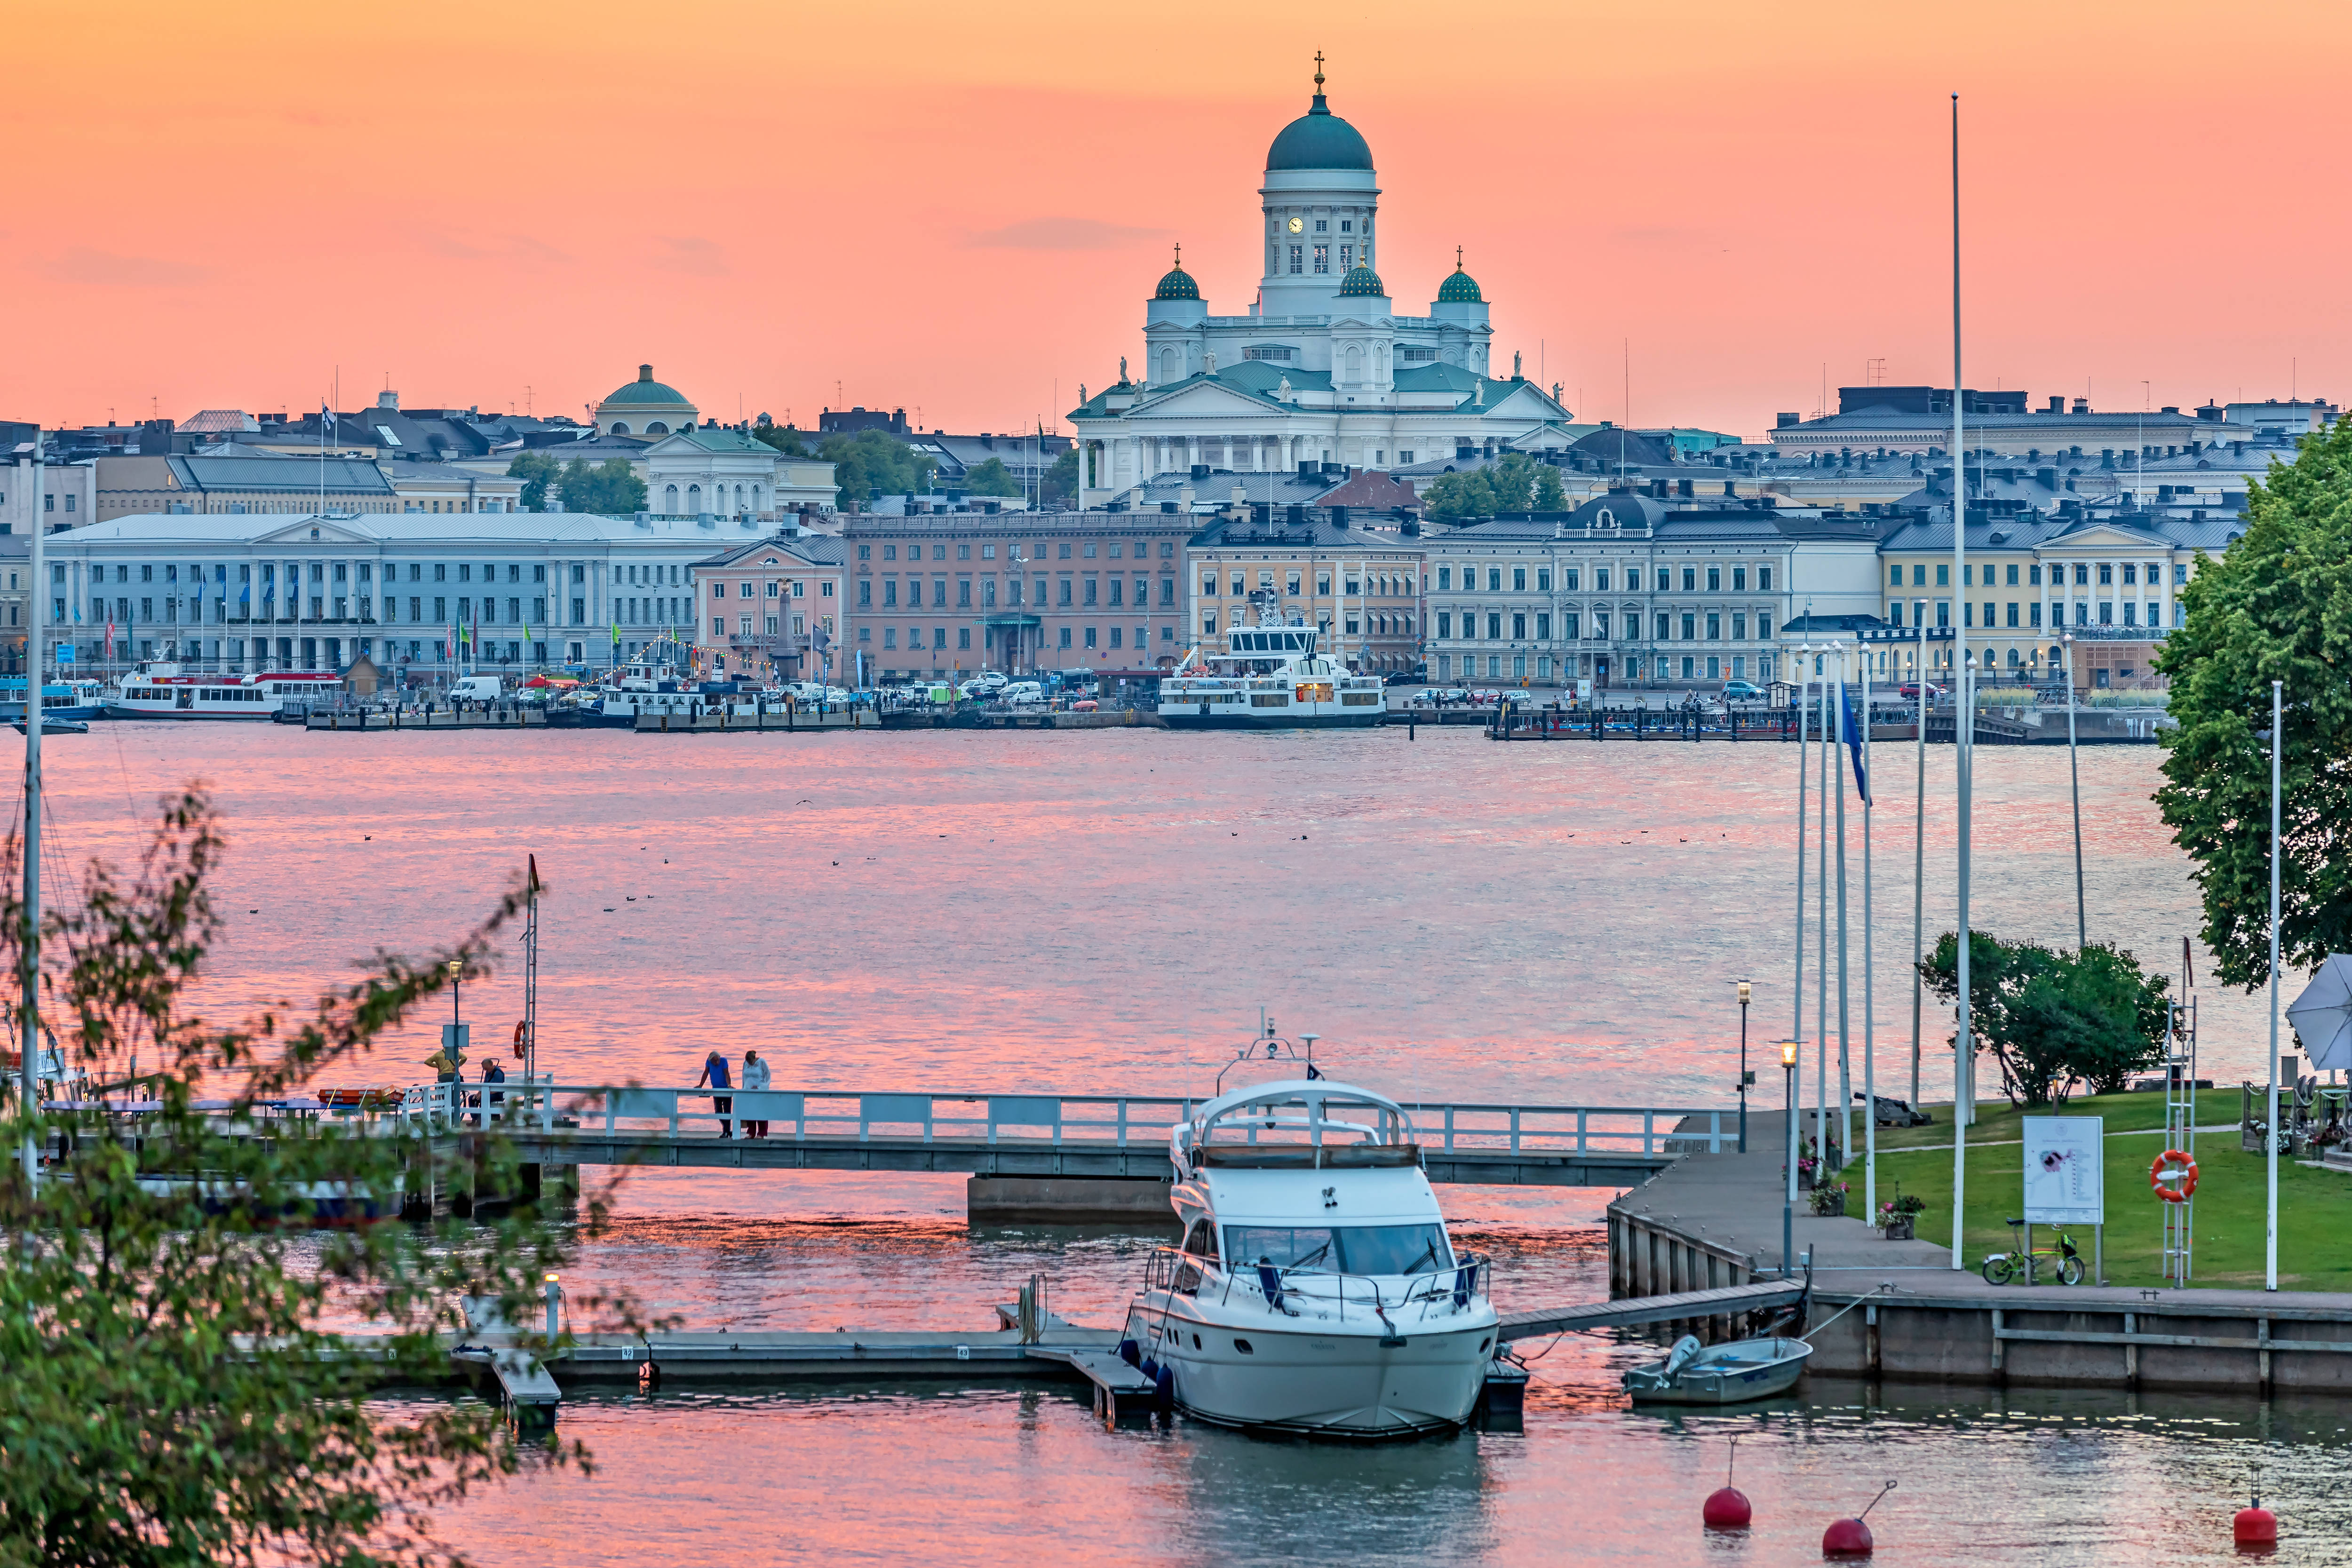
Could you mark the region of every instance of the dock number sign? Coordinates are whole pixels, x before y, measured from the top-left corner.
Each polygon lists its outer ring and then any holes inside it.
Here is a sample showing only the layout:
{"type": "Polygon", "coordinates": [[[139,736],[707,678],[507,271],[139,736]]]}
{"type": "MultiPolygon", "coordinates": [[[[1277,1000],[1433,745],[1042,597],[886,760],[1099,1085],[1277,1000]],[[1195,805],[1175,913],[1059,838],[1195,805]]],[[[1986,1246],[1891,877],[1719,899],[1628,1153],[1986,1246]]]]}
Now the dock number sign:
{"type": "Polygon", "coordinates": [[[2104,1224],[2103,1179],[2103,1117],[2024,1117],[2023,1124],[2023,1217],[2030,1225],[2096,1226],[2104,1224]]]}

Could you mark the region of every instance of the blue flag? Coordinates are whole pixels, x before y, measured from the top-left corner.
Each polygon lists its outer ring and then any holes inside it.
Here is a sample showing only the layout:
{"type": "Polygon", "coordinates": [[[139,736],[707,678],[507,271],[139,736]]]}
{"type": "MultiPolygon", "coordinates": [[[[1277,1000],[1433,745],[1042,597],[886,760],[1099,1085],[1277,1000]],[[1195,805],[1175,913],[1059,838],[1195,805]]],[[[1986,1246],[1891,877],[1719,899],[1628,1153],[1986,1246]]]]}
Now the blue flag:
{"type": "Polygon", "coordinates": [[[1860,724],[1855,716],[1851,691],[1841,678],[1838,688],[1839,722],[1842,737],[1849,751],[1857,794],[1866,805],[1871,801],[1860,724]]]}

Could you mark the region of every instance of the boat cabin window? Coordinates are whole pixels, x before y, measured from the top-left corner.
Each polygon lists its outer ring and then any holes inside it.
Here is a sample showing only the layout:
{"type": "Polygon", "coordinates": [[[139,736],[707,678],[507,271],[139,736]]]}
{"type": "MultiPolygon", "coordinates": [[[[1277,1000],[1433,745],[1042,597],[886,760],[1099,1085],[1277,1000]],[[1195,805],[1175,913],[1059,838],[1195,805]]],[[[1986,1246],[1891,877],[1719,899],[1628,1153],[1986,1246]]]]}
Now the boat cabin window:
{"type": "Polygon", "coordinates": [[[1183,1250],[1193,1256],[1213,1260],[1218,1258],[1215,1228],[1210,1221],[1203,1219],[1194,1221],[1185,1239],[1183,1250]]]}
{"type": "Polygon", "coordinates": [[[1441,1224],[1379,1226],[1276,1227],[1235,1225],[1225,1226],[1228,1254],[1248,1265],[1262,1262],[1301,1271],[1372,1275],[1414,1275],[1453,1266],[1453,1256],[1441,1224]]]}

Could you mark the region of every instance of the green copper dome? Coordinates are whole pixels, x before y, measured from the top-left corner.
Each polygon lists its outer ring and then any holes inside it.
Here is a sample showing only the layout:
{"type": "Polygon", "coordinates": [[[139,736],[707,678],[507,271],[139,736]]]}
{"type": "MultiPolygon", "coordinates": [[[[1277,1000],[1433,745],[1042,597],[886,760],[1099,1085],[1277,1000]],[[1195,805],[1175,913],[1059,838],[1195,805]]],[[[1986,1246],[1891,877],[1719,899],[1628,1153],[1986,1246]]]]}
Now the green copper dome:
{"type": "Polygon", "coordinates": [[[640,365],[638,379],[617,388],[603,401],[609,404],[635,405],[667,404],[689,405],[689,400],[675,389],[653,379],[651,364],[640,365]]]}
{"type": "Polygon", "coordinates": [[[1343,297],[1386,297],[1387,289],[1379,276],[1367,267],[1359,266],[1346,275],[1338,292],[1343,297]]]}
{"type": "Polygon", "coordinates": [[[1367,142],[1350,123],[1330,113],[1325,95],[1318,91],[1313,98],[1309,112],[1287,124],[1271,142],[1265,167],[1269,170],[1371,171],[1374,165],[1367,142]]]}
{"type": "Polygon", "coordinates": [[[1165,274],[1158,283],[1153,299],[1160,300],[1198,300],[1201,297],[1196,280],[1179,266],[1165,274]]]}
{"type": "Polygon", "coordinates": [[[1455,272],[1445,279],[1437,295],[1440,303],[1453,302],[1482,303],[1484,300],[1479,286],[1462,268],[1458,261],[1455,272]]]}

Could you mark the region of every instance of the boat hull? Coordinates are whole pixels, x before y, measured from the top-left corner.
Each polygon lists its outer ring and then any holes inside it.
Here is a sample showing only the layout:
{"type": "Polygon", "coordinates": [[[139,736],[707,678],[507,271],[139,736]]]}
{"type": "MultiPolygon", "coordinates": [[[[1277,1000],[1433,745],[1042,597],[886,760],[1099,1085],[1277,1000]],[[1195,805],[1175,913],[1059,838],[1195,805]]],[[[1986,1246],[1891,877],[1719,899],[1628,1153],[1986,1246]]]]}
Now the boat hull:
{"type": "Polygon", "coordinates": [[[1202,704],[1178,706],[1163,705],[1159,711],[1164,724],[1171,729],[1230,730],[1266,730],[1308,728],[1357,728],[1380,724],[1383,712],[1378,709],[1324,713],[1313,713],[1295,709],[1263,714],[1203,711],[1202,704]]]}
{"type": "Polygon", "coordinates": [[[1130,1312],[1128,1333],[1139,1346],[1139,1355],[1171,1370],[1175,1403],[1192,1417],[1221,1426],[1353,1440],[1393,1440],[1453,1430],[1466,1425],[1475,1411],[1497,1332],[1490,1310],[1473,1314],[1481,1321],[1440,1331],[1402,1333],[1401,1345],[1367,1333],[1305,1331],[1253,1322],[1212,1322],[1139,1304],[1130,1312]]]}
{"type": "Polygon", "coordinates": [[[1802,1375],[1812,1346],[1801,1341],[1769,1340],[1739,1342],[1715,1347],[1668,1378],[1659,1367],[1629,1370],[1624,1378],[1626,1392],[1634,1403],[1647,1405],[1725,1405],[1773,1397],[1790,1391],[1802,1375]]]}

